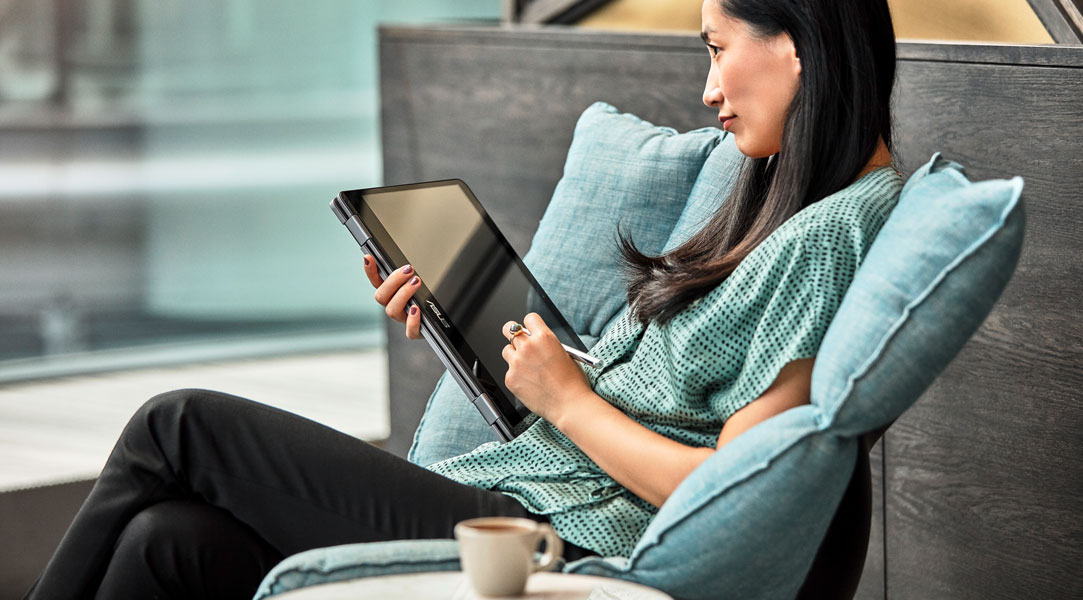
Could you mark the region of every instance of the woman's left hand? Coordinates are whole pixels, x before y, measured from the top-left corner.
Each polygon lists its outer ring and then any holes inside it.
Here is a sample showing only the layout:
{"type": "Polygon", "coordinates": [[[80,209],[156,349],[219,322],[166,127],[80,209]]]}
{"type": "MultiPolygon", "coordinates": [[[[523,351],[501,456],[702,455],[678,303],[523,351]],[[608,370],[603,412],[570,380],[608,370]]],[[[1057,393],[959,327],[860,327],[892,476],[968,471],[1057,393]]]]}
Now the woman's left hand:
{"type": "Polygon", "coordinates": [[[522,324],[525,330],[516,335],[511,332],[512,320],[505,324],[502,330],[509,343],[502,351],[502,356],[509,366],[505,379],[505,385],[528,409],[556,425],[567,402],[572,400],[581,393],[592,393],[585,373],[565,351],[560,341],[537,313],[530,313],[524,317],[522,324]]]}

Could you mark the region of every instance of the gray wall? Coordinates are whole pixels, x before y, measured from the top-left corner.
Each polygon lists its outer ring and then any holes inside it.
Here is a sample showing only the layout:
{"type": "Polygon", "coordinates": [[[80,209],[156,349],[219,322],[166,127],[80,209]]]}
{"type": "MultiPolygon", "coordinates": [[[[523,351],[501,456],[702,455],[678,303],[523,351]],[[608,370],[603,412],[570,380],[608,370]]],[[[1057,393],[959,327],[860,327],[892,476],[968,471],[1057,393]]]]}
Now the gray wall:
{"type": "MultiPolygon", "coordinates": [[[[937,150],[967,165],[973,179],[1021,175],[1026,179],[1027,239],[1017,273],[986,323],[927,393],[889,431],[873,452],[874,524],[860,598],[1067,598],[1083,596],[1083,469],[1077,461],[1083,454],[1083,332],[1077,300],[1083,295],[1083,217],[1080,206],[1083,183],[1083,47],[1031,47],[901,44],[896,105],[899,163],[909,173],[937,150]]],[[[384,179],[387,184],[455,177],[468,182],[517,250],[523,253],[560,175],[577,115],[593,101],[603,100],[655,122],[682,130],[715,124],[713,112],[699,103],[707,63],[700,42],[690,36],[616,34],[554,29],[387,29],[380,35],[384,179]]],[[[399,327],[390,327],[392,437],[388,448],[403,455],[441,367],[424,342],[407,343],[399,327]]]]}

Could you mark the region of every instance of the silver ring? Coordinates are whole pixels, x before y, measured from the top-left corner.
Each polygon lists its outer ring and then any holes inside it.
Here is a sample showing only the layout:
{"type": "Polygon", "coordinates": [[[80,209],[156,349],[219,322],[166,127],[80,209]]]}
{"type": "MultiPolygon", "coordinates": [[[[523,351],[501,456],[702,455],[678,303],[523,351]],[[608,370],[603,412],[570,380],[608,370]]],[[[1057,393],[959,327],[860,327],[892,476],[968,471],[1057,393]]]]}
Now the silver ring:
{"type": "Polygon", "coordinates": [[[530,331],[523,326],[517,322],[513,322],[509,328],[509,332],[513,338],[521,334],[531,335],[530,331]]]}

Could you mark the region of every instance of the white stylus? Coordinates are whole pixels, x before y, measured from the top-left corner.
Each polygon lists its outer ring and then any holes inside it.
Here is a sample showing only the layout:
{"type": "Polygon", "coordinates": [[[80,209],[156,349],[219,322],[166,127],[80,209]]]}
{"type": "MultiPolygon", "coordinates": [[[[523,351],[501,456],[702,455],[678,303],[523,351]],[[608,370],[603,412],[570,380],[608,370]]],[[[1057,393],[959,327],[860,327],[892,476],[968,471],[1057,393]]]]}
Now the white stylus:
{"type": "MultiPolygon", "coordinates": [[[[565,350],[573,359],[578,361],[591,367],[595,367],[598,362],[597,358],[590,355],[579,350],[562,343],[562,346],[565,350]]],[[[524,326],[515,322],[511,328],[513,335],[523,334],[530,336],[531,332],[524,326]]]]}
{"type": "Polygon", "coordinates": [[[597,358],[562,343],[563,349],[574,359],[591,367],[595,367],[598,362],[597,358]]]}

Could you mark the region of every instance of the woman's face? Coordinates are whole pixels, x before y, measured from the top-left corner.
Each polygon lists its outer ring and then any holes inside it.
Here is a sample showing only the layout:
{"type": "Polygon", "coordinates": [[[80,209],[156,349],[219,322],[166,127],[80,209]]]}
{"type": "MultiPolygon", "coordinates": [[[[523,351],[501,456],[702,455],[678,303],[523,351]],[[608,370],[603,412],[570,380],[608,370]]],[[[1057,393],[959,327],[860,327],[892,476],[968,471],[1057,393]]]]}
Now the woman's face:
{"type": "Polygon", "coordinates": [[[733,134],[738,148],[745,155],[752,158],[762,158],[779,153],[786,114],[798,88],[801,69],[792,40],[784,33],[766,38],[757,36],[745,23],[724,15],[717,0],[704,0],[702,7],[703,38],[712,57],[703,98],[705,105],[718,109],[721,125],[733,134]]]}

